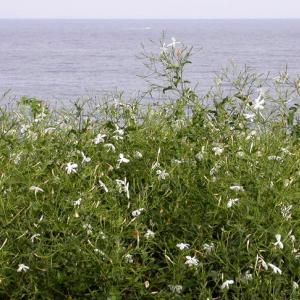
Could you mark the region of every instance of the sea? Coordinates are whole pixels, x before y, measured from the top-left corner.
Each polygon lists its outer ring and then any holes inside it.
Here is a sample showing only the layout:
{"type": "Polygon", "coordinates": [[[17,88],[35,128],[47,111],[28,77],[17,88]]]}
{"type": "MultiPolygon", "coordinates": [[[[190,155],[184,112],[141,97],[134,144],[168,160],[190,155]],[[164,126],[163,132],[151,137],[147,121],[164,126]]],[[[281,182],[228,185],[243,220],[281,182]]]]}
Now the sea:
{"type": "Polygon", "coordinates": [[[124,91],[125,97],[131,97],[140,91],[146,91],[149,83],[142,77],[149,73],[145,65],[146,61],[142,57],[143,48],[147,52],[158,56],[161,50],[159,42],[163,36],[168,44],[172,37],[188,47],[193,46],[192,55],[192,64],[187,66],[186,77],[203,92],[211,87],[217,74],[224,68],[234,64],[242,70],[246,65],[257,72],[275,76],[287,68],[292,77],[300,74],[300,20],[284,20],[200,20],[0,20],[0,93],[11,99],[17,99],[22,96],[35,97],[57,104],[80,98],[99,96],[109,92],[124,91]]]}

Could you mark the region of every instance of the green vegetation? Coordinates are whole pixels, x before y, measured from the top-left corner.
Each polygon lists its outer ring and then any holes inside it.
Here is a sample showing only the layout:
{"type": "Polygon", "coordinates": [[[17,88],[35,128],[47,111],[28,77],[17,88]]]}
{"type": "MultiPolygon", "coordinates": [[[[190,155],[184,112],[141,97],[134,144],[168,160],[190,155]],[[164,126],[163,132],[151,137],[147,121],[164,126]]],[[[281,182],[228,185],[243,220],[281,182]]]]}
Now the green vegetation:
{"type": "Polygon", "coordinates": [[[36,99],[23,97],[14,111],[2,109],[0,115],[0,299],[288,299],[299,299],[300,265],[300,149],[299,145],[300,127],[297,115],[300,87],[299,80],[291,80],[285,72],[273,80],[266,80],[247,69],[241,72],[226,70],[216,80],[216,86],[204,96],[199,96],[184,77],[185,67],[189,65],[191,50],[174,41],[169,45],[162,44],[162,52],[157,57],[144,52],[151,74],[149,95],[168,99],[161,105],[143,105],[137,100],[126,102],[121,98],[109,99],[95,105],[78,103],[68,111],[53,111],[43,102],[36,99]]]}

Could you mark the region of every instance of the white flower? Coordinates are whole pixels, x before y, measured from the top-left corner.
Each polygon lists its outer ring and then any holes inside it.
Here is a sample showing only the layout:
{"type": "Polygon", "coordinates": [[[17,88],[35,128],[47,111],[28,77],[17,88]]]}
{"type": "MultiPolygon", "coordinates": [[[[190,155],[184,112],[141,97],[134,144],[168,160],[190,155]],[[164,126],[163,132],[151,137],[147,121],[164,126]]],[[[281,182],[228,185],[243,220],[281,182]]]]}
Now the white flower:
{"type": "Polygon", "coordinates": [[[262,155],[263,155],[261,151],[257,151],[257,153],[256,153],[258,157],[262,157],[262,155]]]}
{"type": "Polygon", "coordinates": [[[190,245],[187,243],[180,243],[175,246],[178,247],[180,250],[189,249],[190,245]]]}
{"type": "Polygon", "coordinates": [[[35,240],[35,239],[41,235],[39,234],[36,234],[32,235],[30,239],[33,244],[35,240]]]}
{"type": "Polygon", "coordinates": [[[119,128],[116,124],[116,128],[118,128],[113,132],[115,135],[122,136],[124,135],[124,130],[123,129],[119,129],[119,128]]]}
{"type": "Polygon", "coordinates": [[[141,159],[143,156],[141,152],[137,151],[135,151],[134,156],[136,159],[141,159]]]}
{"type": "Polygon", "coordinates": [[[215,155],[221,155],[224,151],[224,149],[220,147],[213,147],[212,150],[214,151],[215,155]]]}
{"type": "Polygon", "coordinates": [[[27,272],[28,269],[29,271],[29,267],[24,264],[19,264],[18,267],[17,272],[23,272],[21,271],[26,272],[27,272]]]}
{"type": "Polygon", "coordinates": [[[189,267],[198,266],[199,262],[199,260],[194,256],[195,257],[187,256],[186,255],[186,260],[185,265],[186,263],[189,267]]]}
{"type": "Polygon", "coordinates": [[[284,154],[291,155],[293,154],[286,148],[281,148],[281,150],[284,154]]]}
{"type": "Polygon", "coordinates": [[[153,163],[151,168],[152,170],[160,168],[160,163],[158,162],[154,162],[156,163],[153,163]]]}
{"type": "Polygon", "coordinates": [[[242,151],[238,151],[237,154],[238,157],[243,158],[245,155],[246,154],[242,151]]]}
{"type": "MultiPolygon", "coordinates": [[[[113,99],[114,105],[114,106],[117,110],[118,107],[126,107],[126,103],[124,103],[122,102],[117,99],[113,99]]],[[[118,125],[116,125],[116,128],[118,128],[118,125]]]]}
{"type": "Polygon", "coordinates": [[[240,192],[244,192],[244,188],[242,186],[238,185],[234,185],[230,186],[230,189],[237,192],[240,191],[240,192]]]}
{"type": "Polygon", "coordinates": [[[300,258],[300,253],[297,251],[300,249],[296,249],[294,248],[292,252],[293,254],[294,252],[294,255],[295,259],[299,260],[300,258]]]}
{"type": "Polygon", "coordinates": [[[268,266],[267,264],[261,256],[257,255],[256,260],[256,262],[260,265],[266,270],[268,270],[268,266]]]}
{"type": "Polygon", "coordinates": [[[124,192],[125,192],[128,199],[130,198],[129,191],[129,181],[128,183],[126,178],[123,180],[118,180],[117,178],[116,182],[118,186],[119,192],[119,193],[124,192]]]}
{"type": "Polygon", "coordinates": [[[91,158],[86,156],[85,155],[82,151],[81,154],[83,158],[82,163],[86,162],[87,163],[91,161],[91,158]]]}
{"type": "Polygon", "coordinates": [[[36,141],[38,137],[38,134],[32,131],[29,131],[28,134],[28,138],[34,141],[36,141]]]}
{"type": "Polygon", "coordinates": [[[198,152],[195,156],[196,160],[201,161],[203,160],[204,156],[202,152],[198,152]]]}
{"type": "Polygon", "coordinates": [[[83,227],[85,229],[92,229],[92,226],[89,224],[84,224],[83,227]]]}
{"type": "Polygon", "coordinates": [[[245,273],[244,278],[243,276],[243,280],[247,282],[247,281],[251,281],[253,279],[253,275],[251,274],[249,270],[248,269],[245,273]]]}
{"type": "MultiPolygon", "coordinates": [[[[246,138],[246,140],[248,140],[252,138],[256,135],[257,135],[257,132],[254,130],[252,130],[246,138]]],[[[253,147],[253,143],[251,143],[251,149],[253,147]]],[[[259,150],[258,152],[260,152],[259,150]]]]}
{"type": "Polygon", "coordinates": [[[123,136],[118,135],[114,135],[113,138],[114,139],[117,141],[119,140],[123,140],[123,136]]]}
{"type": "Polygon", "coordinates": [[[252,102],[254,102],[253,109],[256,110],[262,110],[264,109],[264,105],[265,101],[263,98],[262,94],[258,94],[260,95],[252,102]]]}
{"type": "Polygon", "coordinates": [[[28,129],[32,126],[30,125],[23,124],[22,123],[20,131],[22,135],[23,134],[28,131],[28,129]]]}
{"type": "Polygon", "coordinates": [[[76,173],[77,173],[77,171],[78,165],[75,163],[70,162],[68,163],[67,164],[66,168],[67,174],[76,173]]]}
{"type": "Polygon", "coordinates": [[[171,292],[179,294],[182,292],[183,288],[183,286],[181,285],[168,285],[168,286],[171,291],[171,292]]]}
{"type": "Polygon", "coordinates": [[[108,149],[107,152],[111,151],[114,152],[115,152],[115,148],[116,149],[114,145],[110,143],[108,143],[103,146],[108,149]]]}
{"type": "Polygon", "coordinates": [[[98,253],[104,256],[106,256],[104,252],[101,250],[97,248],[95,248],[94,251],[96,253],[98,253]]]}
{"type": "Polygon", "coordinates": [[[161,49],[161,53],[164,53],[168,51],[166,50],[168,50],[165,42],[164,42],[161,48],[159,49],[161,49]]]}
{"type": "Polygon", "coordinates": [[[180,42],[177,42],[175,37],[173,37],[171,38],[172,42],[171,43],[167,45],[167,47],[171,47],[175,48],[176,46],[176,44],[180,44],[180,42]]]}
{"type": "Polygon", "coordinates": [[[225,281],[224,281],[220,288],[223,289],[229,289],[229,285],[230,285],[234,284],[234,280],[227,280],[225,281]]]}
{"type": "Polygon", "coordinates": [[[285,71],[286,72],[280,72],[278,76],[274,77],[274,80],[277,82],[275,83],[280,83],[282,84],[286,82],[289,78],[289,74],[285,71]]]}
{"type": "Polygon", "coordinates": [[[102,189],[107,193],[108,191],[108,189],[106,185],[99,179],[99,184],[102,189]]]}
{"type": "Polygon", "coordinates": [[[282,158],[280,156],[270,155],[272,156],[268,156],[268,160],[273,161],[275,161],[282,162],[282,158]]]}
{"type": "Polygon", "coordinates": [[[282,217],[286,220],[292,219],[291,218],[292,216],[291,211],[293,207],[293,205],[282,205],[281,207],[281,211],[282,217]]]}
{"type": "Polygon", "coordinates": [[[125,255],[124,258],[127,263],[133,263],[133,256],[132,255],[128,253],[128,254],[125,255]]]}
{"type": "Polygon", "coordinates": [[[148,229],[144,236],[146,239],[153,238],[154,238],[155,234],[154,232],[149,229],[148,229]]]}
{"type": "Polygon", "coordinates": [[[211,168],[210,173],[211,176],[216,175],[221,167],[222,166],[218,163],[217,163],[211,168]]]}
{"type": "Polygon", "coordinates": [[[270,267],[273,271],[276,275],[277,273],[281,275],[282,273],[281,269],[274,265],[275,264],[268,263],[268,267],[269,265],[270,267]]]}
{"type": "Polygon", "coordinates": [[[274,246],[280,248],[278,249],[283,249],[283,247],[284,247],[282,242],[281,241],[281,235],[279,234],[277,234],[275,235],[276,241],[274,244],[274,246]]]}
{"type": "MultiPolygon", "coordinates": [[[[116,140],[123,140],[124,130],[119,128],[119,127],[116,123],[115,127],[116,125],[116,130],[112,133],[116,134],[112,137],[116,140]]],[[[124,106],[123,103],[122,105],[124,106]]]]}
{"type": "Polygon", "coordinates": [[[87,230],[87,234],[89,235],[92,234],[92,226],[89,224],[85,224],[84,223],[83,228],[87,230]]]}
{"type": "Polygon", "coordinates": [[[121,153],[120,155],[119,153],[119,158],[117,162],[118,162],[118,165],[121,165],[121,163],[128,163],[131,161],[123,156],[125,155],[121,153]]]}
{"type": "Polygon", "coordinates": [[[207,244],[206,242],[204,245],[203,243],[203,249],[208,253],[212,253],[210,252],[214,251],[215,247],[213,243],[207,244]]]}
{"type": "Polygon", "coordinates": [[[106,138],[106,135],[104,134],[98,134],[93,140],[94,144],[96,144],[103,143],[105,138],[106,138]]]}
{"type": "Polygon", "coordinates": [[[287,187],[291,185],[293,181],[293,179],[285,179],[283,184],[285,188],[286,187],[287,187]]]}
{"type": "Polygon", "coordinates": [[[48,127],[50,128],[46,128],[44,131],[45,134],[51,133],[57,129],[54,127],[48,127]]]}
{"type": "Polygon", "coordinates": [[[299,284],[296,282],[294,280],[292,286],[294,290],[299,288],[299,284]]]}
{"type": "Polygon", "coordinates": [[[40,120],[42,120],[47,117],[47,115],[44,111],[44,108],[43,111],[39,114],[37,115],[37,119],[40,120]]]}
{"type": "Polygon", "coordinates": [[[22,152],[18,153],[14,153],[10,155],[12,160],[13,160],[14,164],[19,164],[20,161],[22,156],[22,152]]]}
{"type": "Polygon", "coordinates": [[[133,213],[131,213],[133,217],[137,217],[146,209],[142,208],[140,208],[138,209],[131,212],[133,213]]]}
{"type": "Polygon", "coordinates": [[[296,239],[295,235],[290,235],[289,237],[293,244],[296,240],[296,239]]]}
{"type": "Polygon", "coordinates": [[[255,118],[256,115],[253,113],[244,113],[243,115],[245,118],[246,119],[250,121],[251,122],[253,122],[255,118]]]}
{"type": "Polygon", "coordinates": [[[45,191],[41,188],[36,186],[32,186],[28,189],[31,191],[34,191],[35,195],[39,192],[43,192],[45,191]]]}
{"type": "Polygon", "coordinates": [[[80,206],[82,199],[82,198],[77,199],[79,200],[73,201],[73,205],[76,206],[80,206]]]}
{"type": "Polygon", "coordinates": [[[182,160],[174,159],[173,158],[172,163],[173,163],[177,165],[179,165],[183,163],[183,161],[182,160]]]}
{"type": "Polygon", "coordinates": [[[181,119],[177,119],[179,120],[175,120],[172,124],[172,127],[177,130],[182,129],[186,124],[185,120],[181,119]]]}
{"type": "Polygon", "coordinates": [[[158,179],[160,180],[164,180],[169,176],[169,172],[168,174],[165,170],[157,170],[156,173],[158,175],[158,179]]]}
{"type": "Polygon", "coordinates": [[[107,238],[103,231],[100,231],[99,234],[101,238],[101,239],[105,240],[107,238]]]}
{"type": "Polygon", "coordinates": [[[235,199],[229,199],[229,201],[227,203],[227,208],[230,208],[238,203],[240,200],[241,199],[237,198],[235,199]]]}

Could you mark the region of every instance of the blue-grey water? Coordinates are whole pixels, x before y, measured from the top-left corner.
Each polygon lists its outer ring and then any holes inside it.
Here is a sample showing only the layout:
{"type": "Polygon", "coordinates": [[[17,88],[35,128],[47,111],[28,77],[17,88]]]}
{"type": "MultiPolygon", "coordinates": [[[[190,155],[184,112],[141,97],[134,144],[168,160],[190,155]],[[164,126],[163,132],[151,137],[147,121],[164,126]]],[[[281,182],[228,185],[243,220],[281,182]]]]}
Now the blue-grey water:
{"type": "Polygon", "coordinates": [[[246,64],[261,72],[276,74],[287,66],[291,75],[300,74],[300,20],[0,20],[0,94],[10,89],[9,95],[18,97],[22,95],[35,96],[51,101],[58,102],[86,95],[97,95],[106,91],[118,89],[130,93],[146,87],[145,82],[137,76],[145,73],[145,68],[142,61],[135,57],[141,53],[141,43],[145,44],[147,49],[160,54],[159,46],[152,45],[149,40],[159,41],[164,30],[168,38],[174,37],[188,45],[193,45],[194,49],[192,58],[193,64],[189,67],[188,76],[194,83],[199,82],[199,86],[204,89],[211,85],[214,74],[232,61],[242,66],[246,64]]]}

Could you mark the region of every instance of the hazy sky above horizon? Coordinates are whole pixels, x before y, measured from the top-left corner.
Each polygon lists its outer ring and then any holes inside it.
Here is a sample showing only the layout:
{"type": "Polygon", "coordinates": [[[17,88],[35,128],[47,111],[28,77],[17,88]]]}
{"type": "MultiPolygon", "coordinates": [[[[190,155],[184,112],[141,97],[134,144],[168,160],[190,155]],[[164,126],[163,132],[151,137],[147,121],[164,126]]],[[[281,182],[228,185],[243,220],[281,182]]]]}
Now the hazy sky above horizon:
{"type": "Polygon", "coordinates": [[[245,0],[182,0],[114,0],[15,0],[0,0],[0,18],[188,18],[287,18],[300,18],[300,0],[253,0],[249,1],[245,0]]]}

